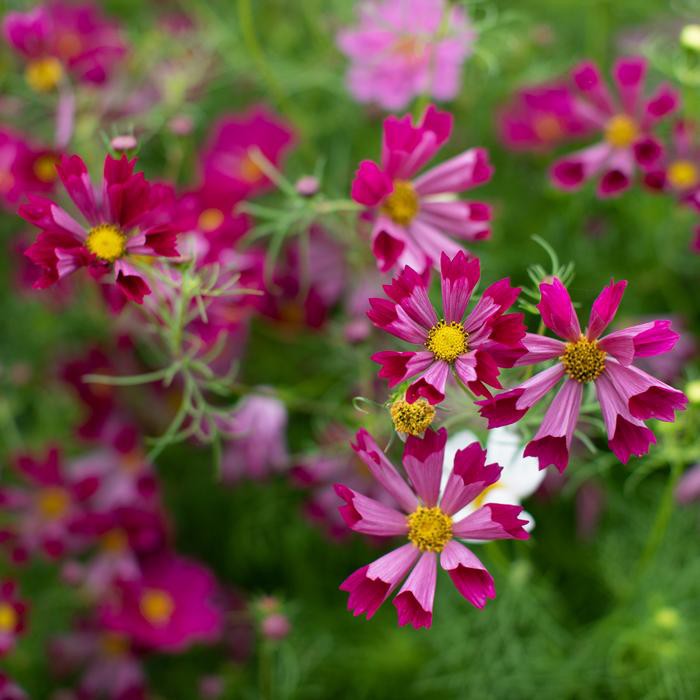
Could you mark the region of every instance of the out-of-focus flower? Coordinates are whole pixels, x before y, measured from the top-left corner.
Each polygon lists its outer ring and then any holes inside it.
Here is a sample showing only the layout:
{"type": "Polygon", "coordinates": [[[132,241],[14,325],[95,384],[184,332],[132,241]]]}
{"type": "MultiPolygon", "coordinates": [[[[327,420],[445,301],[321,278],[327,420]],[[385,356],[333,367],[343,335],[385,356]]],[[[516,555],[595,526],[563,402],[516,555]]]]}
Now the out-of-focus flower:
{"type": "Polygon", "coordinates": [[[676,487],[675,495],[677,502],[685,505],[700,500],[700,465],[694,465],[685,472],[676,487]]]}
{"type": "Polygon", "coordinates": [[[0,583],[0,656],[4,655],[14,648],[18,636],[22,634],[26,626],[27,606],[17,595],[17,586],[16,581],[6,580],[0,583]]]}
{"type": "Polygon", "coordinates": [[[574,96],[566,85],[551,84],[526,88],[517,92],[509,104],[500,113],[500,133],[502,141],[511,149],[541,151],[548,150],[559,144],[585,135],[591,129],[590,125],[576,113],[574,96]]]}
{"type": "Polygon", "coordinates": [[[480,276],[480,264],[477,258],[469,259],[461,250],[451,259],[443,252],[441,261],[442,315],[438,316],[429,298],[426,279],[408,266],[384,289],[389,299],[370,299],[371,309],[368,316],[376,326],[411,344],[420,346],[421,350],[406,352],[386,351],[373,354],[372,359],[382,366],[378,376],[388,379],[390,387],[417,376],[406,391],[407,401],[413,402],[422,396],[434,405],[444,400],[447,381],[452,372],[477,395],[491,396],[485,385],[501,388],[498,378],[501,367],[510,367],[524,349],[521,343],[525,333],[522,313],[505,313],[516,300],[520,290],[511,286],[507,277],[486,288],[474,308],[467,315],[467,307],[480,276]]]}
{"type": "Polygon", "coordinates": [[[227,422],[226,431],[232,437],[224,449],[222,457],[222,477],[225,482],[232,483],[245,477],[260,479],[287,466],[289,458],[286,445],[287,411],[285,405],[277,397],[260,394],[251,394],[242,399],[227,422]]]}
{"type": "Polygon", "coordinates": [[[119,135],[112,138],[110,142],[111,148],[117,151],[123,152],[135,149],[137,147],[138,143],[136,139],[133,135],[125,134],[127,135],[119,135]]]}
{"type": "Polygon", "coordinates": [[[202,677],[199,682],[199,691],[200,695],[203,700],[217,700],[223,696],[226,689],[224,680],[221,676],[209,675],[208,676],[202,677]]]}
{"type": "Polygon", "coordinates": [[[684,409],[687,403],[686,395],[632,365],[636,358],[661,354],[671,349],[680,336],[671,329],[670,321],[652,321],[616,331],[600,337],[615,316],[627,283],[613,281],[599,294],[592,307],[586,332],[582,333],[570,296],[562,283],[556,277],[552,282],[540,284],[541,298],[538,308],[545,326],[565,340],[559,340],[536,334],[526,334],[523,343],[528,352],[517,360],[518,367],[557,359],[556,363],[520,385],[496,396],[479,402],[481,415],[488,420],[490,429],[515,423],[563,379],[563,384],[553,399],[534,438],[523,453],[538,458],[541,470],[553,463],[560,472],[567,468],[571,443],[578,419],[585,384],[593,381],[607,431],[609,447],[620,461],[626,463],[632,454],[642,457],[657,439],[644,421],[651,418],[671,422],[675,421],[675,411],[684,409]]]}
{"type": "Polygon", "coordinates": [[[575,114],[603,137],[602,141],[579,152],[566,156],[555,163],[551,172],[552,181],[557,187],[567,190],[575,190],[588,180],[595,178],[599,179],[597,194],[601,197],[615,196],[628,188],[637,167],[644,171],[653,169],[662,157],[662,146],[653,133],[657,124],[677,109],[679,101],[678,94],[667,85],[660,86],[654,94],[647,98],[642,94],[647,65],[644,58],[634,57],[617,60],[612,74],[619,94],[611,95],[598,69],[593,63],[585,62],[574,69],[572,77],[576,93],[575,114]]]}
{"type": "Polygon", "coordinates": [[[284,156],[293,143],[294,135],[292,128],[263,107],[257,107],[241,115],[225,117],[215,126],[213,135],[202,156],[205,181],[241,200],[260,193],[271,187],[272,183],[256,161],[255,154],[260,153],[273,167],[280,167],[284,156]]]}
{"type": "Polygon", "coordinates": [[[370,0],[359,3],[359,24],[354,28],[343,29],[337,36],[338,47],[352,62],[347,79],[349,90],[359,102],[373,102],[388,110],[403,109],[417,95],[428,95],[438,100],[452,100],[459,92],[462,63],[472,53],[475,33],[465,11],[444,0],[370,0]]]}
{"type": "Polygon", "coordinates": [[[291,626],[288,617],[281,613],[273,613],[263,618],[260,628],[263,635],[268,640],[279,641],[287,637],[291,630],[291,626]]]}
{"type": "Polygon", "coordinates": [[[87,3],[81,4],[52,0],[25,13],[11,12],[6,15],[3,22],[4,35],[11,47],[26,60],[25,78],[30,87],[39,92],[46,92],[54,89],[69,75],[76,81],[94,84],[105,83],[114,65],[126,54],[126,47],[118,26],[104,17],[97,4],[87,3]]]}
{"type": "Polygon", "coordinates": [[[351,195],[356,202],[366,206],[373,219],[371,238],[372,250],[382,271],[409,265],[421,272],[431,265],[438,266],[442,251],[452,257],[462,248],[451,236],[459,240],[476,240],[490,236],[491,209],[485,203],[460,201],[456,195],[488,181],[492,174],[486,150],[479,148],[472,148],[415,177],[420,170],[450,137],[453,122],[450,113],[438,111],[432,104],[426,111],[420,124],[413,126],[410,115],[399,118],[391,115],[384,123],[381,164],[367,159],[361,162],[353,180],[351,195]]]}
{"type": "Polygon", "coordinates": [[[142,260],[150,262],[162,257],[178,256],[176,245],[178,229],[174,223],[165,223],[162,209],[166,204],[163,188],[146,182],[142,173],[134,173],[135,159],[130,161],[124,156],[118,161],[109,155],[105,158],[103,190],[98,198],[83,161],[77,156],[63,157],[57,170],[67,192],[88,223],[83,225],[74,219],[63,209],[48,199],[33,197],[18,210],[21,216],[41,230],[35,242],[24,254],[43,270],[43,275],[34,285],[38,288],[46,288],[82,267],[87,267],[92,277],[98,280],[108,273],[118,288],[128,299],[141,303],[150,290],[143,273],[135,264],[142,260]]]}
{"type": "Polygon", "coordinates": [[[9,677],[2,672],[0,672],[0,700],[28,700],[28,697],[21,688],[14,683],[9,677]]]}
{"type": "Polygon", "coordinates": [[[296,181],[295,186],[296,192],[305,197],[310,197],[318,193],[320,186],[318,178],[311,176],[303,176],[296,181]]]}
{"type": "Polygon", "coordinates": [[[132,581],[122,581],[117,584],[113,596],[105,600],[100,609],[100,620],[107,630],[128,636],[137,644],[146,648],[170,652],[180,652],[196,642],[214,642],[220,637],[223,623],[222,609],[216,601],[217,583],[212,573],[198,563],[170,554],[164,554],[147,559],[142,565],[142,577],[132,581]]]}
{"type": "Polygon", "coordinates": [[[511,539],[528,539],[528,533],[522,528],[526,521],[519,519],[522,509],[516,505],[494,504],[483,505],[468,516],[457,519],[456,515],[487,488],[498,481],[502,468],[495,464],[485,465],[486,453],[476,442],[456,453],[453,469],[441,496],[440,489],[447,432],[443,429],[437,432],[427,430],[423,439],[408,436],[402,462],[410,480],[410,487],[366,431],[358,431],[354,448],[377,480],[393,496],[403,512],[398,511],[339,484],[335,490],[345,502],[340,511],[347,524],[355,531],[377,536],[404,536],[409,542],[372,563],[359,569],[341,584],[341,590],[349,592],[348,608],[356,615],[366,614],[368,620],[408,574],[407,579],[393,602],[398,612],[399,625],[411,624],[415,628],[431,626],[438,558],[462,596],[480,609],[496,594],[493,579],[479,559],[455,538],[475,540],[511,539]]]}
{"type": "Polygon", "coordinates": [[[605,502],[605,491],[596,483],[592,481],[587,481],[578,488],[576,494],[576,514],[577,534],[580,539],[585,540],[591,540],[594,536],[597,530],[603,510],[605,502]]]}

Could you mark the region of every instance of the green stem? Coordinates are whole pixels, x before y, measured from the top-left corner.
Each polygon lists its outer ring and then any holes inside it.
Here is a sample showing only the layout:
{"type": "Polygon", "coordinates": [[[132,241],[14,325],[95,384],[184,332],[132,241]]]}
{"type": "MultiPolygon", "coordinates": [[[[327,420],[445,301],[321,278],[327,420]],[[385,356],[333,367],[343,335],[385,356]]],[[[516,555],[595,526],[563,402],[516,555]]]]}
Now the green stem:
{"type": "Polygon", "coordinates": [[[117,376],[94,374],[88,374],[83,377],[83,382],[119,386],[130,386],[151,383],[165,379],[168,374],[172,372],[172,365],[156,371],[136,375],[124,376],[117,376]]]}

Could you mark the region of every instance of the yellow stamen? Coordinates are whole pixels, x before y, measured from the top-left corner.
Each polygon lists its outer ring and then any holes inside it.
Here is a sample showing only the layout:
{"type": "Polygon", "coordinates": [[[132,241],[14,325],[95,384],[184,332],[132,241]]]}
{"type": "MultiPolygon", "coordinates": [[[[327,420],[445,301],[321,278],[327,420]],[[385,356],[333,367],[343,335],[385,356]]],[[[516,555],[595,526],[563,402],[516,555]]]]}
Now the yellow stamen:
{"type": "Polygon", "coordinates": [[[122,656],[128,651],[129,647],[128,639],[124,636],[116,633],[108,633],[103,634],[100,640],[100,645],[107,656],[115,657],[122,656]]]}
{"type": "Polygon", "coordinates": [[[128,538],[123,530],[115,528],[109,531],[102,537],[101,542],[102,548],[107,551],[115,553],[124,552],[128,546],[128,538]]]}
{"type": "Polygon", "coordinates": [[[125,253],[127,242],[127,237],[117,226],[110,224],[100,224],[89,231],[86,241],[86,245],[89,251],[101,260],[112,262],[122,257],[125,253]]]}
{"type": "Polygon", "coordinates": [[[443,320],[441,320],[429,330],[427,339],[425,343],[425,347],[434,354],[435,358],[448,362],[452,362],[458,357],[468,351],[468,333],[460,323],[453,321],[448,324],[443,320]]]}
{"type": "Polygon", "coordinates": [[[580,383],[585,383],[596,380],[605,369],[605,360],[607,353],[599,348],[597,340],[588,340],[583,334],[578,341],[566,343],[564,354],[559,358],[570,378],[580,383]]]}
{"type": "Polygon", "coordinates": [[[8,603],[0,603],[0,632],[5,633],[10,633],[14,632],[18,622],[18,616],[13,606],[8,603]]]}
{"type": "Polygon", "coordinates": [[[689,189],[695,186],[700,179],[697,167],[691,162],[687,160],[678,160],[671,163],[668,168],[667,175],[669,183],[675,188],[681,190],[689,189]]]}
{"type": "Polygon", "coordinates": [[[82,41],[80,35],[74,32],[68,31],[64,31],[58,36],[55,44],[56,52],[65,59],[71,59],[82,51],[82,41]]]}
{"type": "Polygon", "coordinates": [[[409,529],[408,538],[417,548],[423,551],[441,552],[452,537],[452,519],[438,507],[429,508],[424,506],[419,506],[414,512],[407,517],[407,521],[409,529]]]}
{"type": "Polygon", "coordinates": [[[605,138],[608,143],[616,148],[627,148],[638,138],[639,132],[638,126],[632,118],[625,114],[619,114],[612,117],[607,123],[605,127],[605,138]]]}
{"type": "Polygon", "coordinates": [[[391,405],[390,412],[396,431],[402,433],[415,436],[421,435],[431,424],[435,416],[436,410],[425,398],[420,398],[413,403],[409,403],[403,398],[398,398],[391,405]]]}
{"type": "Polygon", "coordinates": [[[167,624],[171,618],[175,607],[174,602],[170,594],[165,591],[154,589],[147,589],[142,595],[139,604],[140,611],[144,618],[153,625],[160,626],[167,624]]]}
{"type": "Polygon", "coordinates": [[[205,232],[211,232],[218,228],[222,223],[224,219],[224,214],[220,209],[212,208],[208,208],[202,211],[198,219],[198,223],[197,225],[199,229],[205,232]]]}
{"type": "Polygon", "coordinates": [[[42,182],[47,183],[51,183],[55,181],[57,176],[56,166],[58,162],[58,158],[52,154],[45,154],[40,156],[34,161],[33,168],[34,175],[42,182]]]}
{"type": "Polygon", "coordinates": [[[421,58],[425,50],[425,43],[421,41],[417,36],[407,35],[399,38],[392,46],[392,53],[397,56],[407,60],[415,60],[421,58]]]}
{"type": "Polygon", "coordinates": [[[400,225],[408,225],[415,217],[419,211],[419,198],[411,182],[402,180],[398,180],[393,183],[394,187],[392,192],[387,197],[381,207],[391,220],[400,225]]]}
{"type": "Polygon", "coordinates": [[[29,86],[37,92],[48,92],[53,90],[59,83],[63,76],[63,69],[60,61],[54,57],[44,57],[29,62],[25,70],[25,78],[29,86]]]}
{"type": "Polygon", "coordinates": [[[533,128],[538,138],[546,142],[552,142],[561,138],[564,132],[558,118],[551,114],[542,114],[536,116],[533,121],[533,128]]]}
{"type": "Polygon", "coordinates": [[[250,184],[255,184],[264,177],[264,173],[252,156],[250,152],[247,152],[245,156],[240,159],[235,175],[250,184]]]}
{"type": "Polygon", "coordinates": [[[47,487],[39,492],[37,499],[37,507],[42,517],[47,520],[55,520],[60,518],[66,514],[70,505],[70,496],[63,488],[57,487],[47,487]]]}

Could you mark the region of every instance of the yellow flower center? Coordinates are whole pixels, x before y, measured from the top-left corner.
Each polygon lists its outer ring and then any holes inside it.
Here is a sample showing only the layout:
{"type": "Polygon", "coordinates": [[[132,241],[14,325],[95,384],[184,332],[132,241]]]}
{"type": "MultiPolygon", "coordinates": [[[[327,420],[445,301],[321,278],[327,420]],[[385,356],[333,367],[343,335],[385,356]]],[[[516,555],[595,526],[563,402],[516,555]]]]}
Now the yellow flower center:
{"type": "Polygon", "coordinates": [[[147,589],[142,595],[139,604],[139,608],[141,613],[146,620],[153,625],[160,626],[168,623],[172,616],[174,609],[174,602],[170,594],[165,591],[154,589],[147,589]]]}
{"type": "Polygon", "coordinates": [[[436,413],[435,409],[425,398],[420,398],[413,403],[409,403],[403,398],[398,398],[391,405],[390,412],[396,431],[410,435],[416,436],[421,434],[431,425],[436,413]]]}
{"type": "Polygon", "coordinates": [[[536,116],[533,121],[533,127],[536,134],[542,141],[549,142],[555,141],[563,136],[563,131],[559,119],[555,116],[551,114],[542,114],[536,116]]]}
{"type": "Polygon", "coordinates": [[[0,603],[0,632],[9,633],[14,632],[18,622],[18,616],[13,606],[8,603],[0,603]]]}
{"type": "Polygon", "coordinates": [[[425,343],[425,347],[434,354],[435,358],[448,362],[451,362],[461,355],[467,352],[468,348],[468,333],[460,323],[453,321],[448,324],[442,319],[437,324],[432,327],[428,333],[427,339],[425,343]]]}
{"type": "Polygon", "coordinates": [[[37,92],[48,92],[54,89],[62,79],[63,73],[63,69],[60,61],[54,57],[44,57],[29,62],[25,70],[25,79],[30,87],[37,92]]]}
{"type": "Polygon", "coordinates": [[[244,181],[250,184],[255,184],[264,177],[264,173],[253,157],[251,153],[247,152],[245,156],[238,162],[238,169],[235,175],[244,181]]]}
{"type": "Polygon", "coordinates": [[[668,169],[667,174],[668,180],[673,187],[680,190],[690,189],[696,185],[700,179],[697,167],[691,162],[687,160],[678,160],[671,163],[668,169]]]}
{"type": "Polygon", "coordinates": [[[417,548],[423,551],[441,552],[452,537],[452,519],[438,507],[429,508],[424,506],[420,506],[406,518],[409,529],[408,538],[417,548]]]}
{"type": "Polygon", "coordinates": [[[597,379],[605,369],[605,360],[607,353],[599,348],[596,340],[589,340],[582,335],[578,341],[566,344],[564,353],[560,358],[566,372],[572,380],[582,383],[586,383],[597,379]]]}
{"type": "Polygon", "coordinates": [[[55,47],[58,54],[64,58],[69,59],[81,52],[82,48],[82,41],[80,35],[71,31],[65,31],[58,36],[55,47]]]}
{"type": "Polygon", "coordinates": [[[47,520],[55,520],[60,518],[66,514],[70,505],[70,496],[65,490],[59,487],[47,487],[39,492],[37,499],[37,505],[41,516],[47,520]]]}
{"type": "Polygon", "coordinates": [[[396,40],[392,47],[392,53],[397,56],[409,60],[415,60],[421,58],[425,50],[425,43],[415,36],[407,35],[396,40]]]}
{"type": "Polygon", "coordinates": [[[411,182],[408,181],[398,180],[393,183],[394,185],[393,191],[387,196],[382,206],[382,210],[388,215],[391,220],[400,225],[408,225],[415,217],[419,211],[419,198],[411,182]]]}
{"type": "Polygon", "coordinates": [[[199,229],[205,232],[211,232],[218,228],[222,223],[224,219],[224,214],[220,209],[214,208],[208,208],[202,211],[198,219],[198,223],[197,225],[199,229]]]}
{"type": "Polygon", "coordinates": [[[54,182],[57,176],[56,166],[58,159],[54,154],[46,154],[39,157],[34,161],[33,168],[34,175],[42,182],[48,183],[54,182]]]}
{"type": "Polygon", "coordinates": [[[115,633],[108,632],[102,635],[100,641],[100,645],[104,653],[108,656],[115,657],[122,656],[129,650],[129,644],[128,640],[125,636],[115,633]]]}
{"type": "Polygon", "coordinates": [[[637,138],[639,134],[639,130],[637,125],[634,120],[625,114],[619,114],[612,117],[607,123],[605,127],[605,138],[608,143],[614,147],[619,148],[625,148],[630,146],[637,138]]]}
{"type": "Polygon", "coordinates": [[[9,192],[14,185],[15,179],[11,172],[7,170],[0,170],[0,193],[4,193],[9,192]]]}
{"type": "Polygon", "coordinates": [[[101,545],[103,549],[109,552],[117,553],[125,551],[128,546],[128,539],[123,530],[115,528],[105,533],[101,540],[101,545]]]}
{"type": "Polygon", "coordinates": [[[111,224],[100,224],[89,231],[86,241],[86,245],[89,251],[102,260],[112,262],[120,258],[124,255],[126,249],[127,239],[126,235],[116,226],[111,224]]]}

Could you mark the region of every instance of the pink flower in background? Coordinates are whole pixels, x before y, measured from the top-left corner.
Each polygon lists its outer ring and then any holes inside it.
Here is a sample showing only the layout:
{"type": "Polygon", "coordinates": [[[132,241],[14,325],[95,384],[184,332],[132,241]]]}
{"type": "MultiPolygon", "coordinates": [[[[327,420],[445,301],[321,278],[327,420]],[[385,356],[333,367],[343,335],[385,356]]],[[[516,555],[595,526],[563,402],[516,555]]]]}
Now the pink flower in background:
{"type": "Polygon", "coordinates": [[[0,672],[0,700],[28,700],[28,697],[21,688],[14,683],[9,677],[2,672],[0,672]]]}
{"type": "Polygon", "coordinates": [[[615,96],[610,93],[597,67],[588,61],[580,65],[572,73],[575,92],[575,114],[603,137],[602,141],[579,152],[566,156],[555,163],[551,171],[552,182],[561,189],[574,190],[590,179],[598,179],[598,196],[605,197],[617,195],[629,187],[636,170],[648,171],[653,169],[662,157],[663,148],[653,132],[658,123],[677,109],[679,101],[678,94],[667,85],[662,85],[649,98],[643,95],[647,64],[644,58],[635,57],[617,60],[612,74],[618,92],[615,96]]]}
{"type": "Polygon", "coordinates": [[[518,519],[523,508],[514,505],[496,504],[483,505],[468,516],[454,521],[453,517],[499,479],[502,468],[496,464],[485,465],[486,453],[477,442],[456,453],[453,468],[441,493],[442,466],[447,433],[443,428],[437,433],[429,429],[423,438],[408,436],[403,457],[403,465],[409,478],[410,487],[366,431],[358,432],[354,448],[377,480],[400,506],[401,512],[340,484],[336,484],[336,491],[345,502],[340,511],[347,524],[356,532],[383,537],[403,536],[409,542],[355,572],[339,586],[349,593],[348,607],[355,615],[366,614],[368,620],[408,574],[407,579],[393,602],[398,612],[399,625],[411,624],[415,628],[431,626],[438,557],[442,568],[447,571],[460,594],[476,607],[483,608],[489,598],[496,598],[493,579],[479,559],[455,538],[486,540],[503,539],[527,539],[529,534],[522,528],[527,521],[518,519]]]}
{"type": "Polygon", "coordinates": [[[678,483],[675,492],[676,501],[681,504],[686,505],[700,500],[700,465],[697,464],[687,469],[678,483]]]}
{"type": "Polygon", "coordinates": [[[499,123],[501,140],[512,150],[527,151],[542,151],[549,150],[560,143],[578,138],[589,133],[591,125],[576,113],[574,95],[566,85],[551,84],[525,88],[516,93],[510,103],[501,111],[499,123]]]}
{"type": "Polygon", "coordinates": [[[214,128],[213,136],[202,154],[202,160],[205,183],[227,193],[239,200],[244,199],[269,189],[273,184],[256,162],[255,155],[257,151],[275,167],[281,167],[283,158],[294,142],[294,133],[290,126],[263,107],[256,107],[240,115],[235,115],[223,118],[214,128]]]}
{"type": "Polygon", "coordinates": [[[126,54],[126,46],[117,24],[105,18],[97,4],[88,3],[78,4],[53,0],[24,13],[10,11],[3,20],[4,35],[11,47],[27,61],[25,76],[30,87],[41,92],[52,90],[64,80],[67,73],[76,81],[94,84],[105,83],[114,65],[126,54]]]}
{"type": "Polygon", "coordinates": [[[369,160],[361,161],[352,184],[351,196],[357,202],[366,206],[373,219],[371,245],[380,270],[387,271],[396,266],[410,265],[420,272],[431,265],[438,266],[442,251],[453,257],[461,248],[458,240],[476,240],[490,236],[491,209],[485,203],[460,201],[456,195],[488,181],[493,173],[486,150],[479,148],[470,149],[417,176],[417,174],[450,137],[453,122],[450,113],[438,111],[432,104],[426,111],[420,124],[414,126],[409,115],[399,118],[390,115],[384,122],[381,164],[369,160]]]}
{"type": "Polygon", "coordinates": [[[474,308],[467,314],[467,307],[480,276],[480,264],[477,258],[469,259],[461,250],[451,259],[443,253],[441,261],[442,315],[438,316],[428,296],[427,280],[408,266],[384,289],[389,299],[370,298],[371,311],[367,315],[376,326],[421,349],[407,352],[387,351],[374,354],[371,358],[382,366],[378,376],[388,379],[390,388],[415,377],[405,393],[410,404],[422,396],[434,405],[444,400],[447,381],[452,372],[477,395],[491,396],[486,384],[501,389],[498,379],[500,367],[510,367],[524,350],[521,341],[525,334],[522,313],[505,313],[516,300],[520,290],[511,286],[507,277],[486,288],[474,308]]]}
{"type": "Polygon", "coordinates": [[[0,581],[0,657],[5,655],[14,648],[17,639],[24,631],[26,626],[27,606],[17,595],[17,583],[10,580],[0,581]]]}
{"type": "Polygon", "coordinates": [[[563,384],[553,399],[534,438],[524,450],[525,456],[537,457],[542,470],[552,463],[560,472],[567,468],[571,443],[578,419],[585,384],[593,381],[607,431],[609,447],[621,462],[626,463],[632,454],[642,456],[657,439],[644,421],[651,418],[671,422],[675,420],[675,411],[683,410],[688,402],[685,395],[631,364],[635,359],[664,353],[672,349],[680,336],[671,329],[669,321],[652,321],[613,332],[600,338],[616,314],[627,283],[623,281],[605,287],[593,304],[585,334],[581,330],[577,316],[567,290],[556,277],[553,282],[540,284],[541,300],[538,306],[545,326],[564,339],[559,340],[536,334],[526,334],[523,343],[528,352],[515,363],[519,366],[538,364],[550,360],[558,360],[555,364],[516,387],[494,397],[479,402],[481,415],[487,419],[489,429],[517,422],[563,379],[563,384]]]}
{"type": "Polygon", "coordinates": [[[134,643],[146,648],[167,652],[179,652],[196,643],[211,643],[220,639],[223,623],[223,610],[216,600],[218,589],[216,580],[210,571],[197,563],[171,554],[164,554],[150,558],[143,563],[142,576],[138,580],[118,582],[112,597],[106,599],[100,609],[100,620],[106,629],[131,638],[134,643]]]}
{"type": "Polygon", "coordinates": [[[450,100],[456,97],[460,88],[462,63],[472,54],[475,33],[465,11],[443,0],[370,0],[359,3],[359,24],[354,28],[343,29],[337,36],[338,47],[352,62],[347,79],[349,90],[359,102],[373,102],[388,110],[403,109],[415,97],[426,94],[438,100],[450,100]]]}
{"type": "Polygon", "coordinates": [[[142,272],[133,264],[141,258],[148,260],[179,255],[176,246],[178,230],[172,223],[165,223],[162,208],[168,204],[163,188],[147,182],[142,173],[134,173],[135,160],[130,161],[124,156],[118,161],[108,155],[105,160],[102,191],[96,192],[83,161],[77,156],[63,157],[57,170],[67,192],[87,223],[80,223],[63,209],[48,199],[33,197],[18,210],[21,216],[41,230],[35,242],[24,254],[43,270],[43,275],[34,285],[38,288],[46,288],[82,267],[87,267],[92,277],[98,279],[108,274],[126,298],[141,303],[150,290],[142,272]]]}

